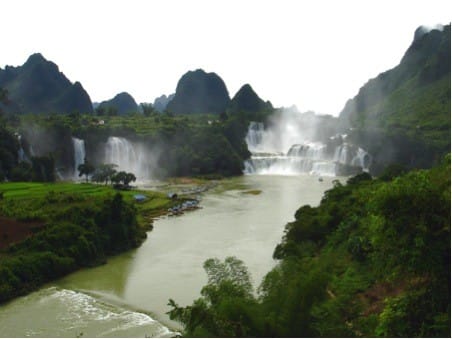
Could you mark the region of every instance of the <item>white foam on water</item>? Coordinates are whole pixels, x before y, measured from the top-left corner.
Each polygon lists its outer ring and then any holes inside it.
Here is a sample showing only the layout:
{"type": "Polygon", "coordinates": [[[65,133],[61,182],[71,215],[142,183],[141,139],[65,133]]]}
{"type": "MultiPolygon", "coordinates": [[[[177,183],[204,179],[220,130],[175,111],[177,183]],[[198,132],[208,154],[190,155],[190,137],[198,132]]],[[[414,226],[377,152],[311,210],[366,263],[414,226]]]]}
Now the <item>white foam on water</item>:
{"type": "MultiPolygon", "coordinates": [[[[281,175],[290,176],[304,174],[333,177],[337,175],[338,164],[360,167],[364,170],[368,170],[372,157],[363,149],[345,142],[346,135],[340,136],[340,143],[332,149],[328,145],[318,141],[311,141],[303,135],[305,131],[300,130],[298,126],[289,120],[285,121],[284,128],[272,128],[266,129],[262,123],[252,122],[250,123],[246,140],[248,148],[252,154],[251,158],[245,161],[244,166],[244,174],[273,175],[281,175]],[[286,148],[288,148],[287,152],[283,153],[286,148]]],[[[329,139],[334,140],[336,136],[329,139]]]]}
{"type": "Polygon", "coordinates": [[[0,327],[2,327],[2,334],[13,337],[72,337],[80,335],[84,337],[170,337],[178,334],[144,313],[128,309],[126,307],[113,304],[79,291],[49,287],[13,301],[8,306],[11,310],[0,313],[0,327]],[[12,328],[5,328],[2,324],[3,318],[13,319],[22,318],[26,320],[12,328]]]}

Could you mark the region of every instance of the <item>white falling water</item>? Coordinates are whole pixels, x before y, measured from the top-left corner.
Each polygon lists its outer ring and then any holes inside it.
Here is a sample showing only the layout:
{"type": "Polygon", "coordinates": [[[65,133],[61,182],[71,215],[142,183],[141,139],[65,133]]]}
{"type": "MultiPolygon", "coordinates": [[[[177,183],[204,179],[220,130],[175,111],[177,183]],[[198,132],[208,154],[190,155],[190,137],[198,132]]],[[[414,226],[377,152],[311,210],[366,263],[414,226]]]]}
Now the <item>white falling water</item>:
{"type": "Polygon", "coordinates": [[[362,167],[364,171],[369,171],[369,167],[372,160],[371,156],[365,151],[361,148],[358,148],[357,154],[355,156],[352,160],[351,163],[353,165],[362,167]]]}
{"type": "Polygon", "coordinates": [[[348,163],[348,159],[349,149],[348,145],[344,143],[344,144],[341,145],[336,147],[335,152],[333,159],[333,161],[338,162],[342,164],[346,164],[348,163]]]}
{"type": "Polygon", "coordinates": [[[328,146],[320,142],[313,142],[305,140],[301,132],[298,132],[298,140],[296,139],[297,133],[294,126],[285,126],[284,130],[280,129],[276,131],[280,132],[286,130],[290,131],[289,136],[290,141],[297,141],[285,151],[280,147],[288,144],[284,134],[277,136],[274,130],[265,130],[264,125],[260,123],[251,122],[246,140],[249,149],[252,153],[252,157],[245,162],[244,174],[259,174],[294,175],[304,173],[321,176],[336,176],[338,172],[338,166],[343,165],[347,165],[358,166],[365,170],[369,167],[371,159],[370,155],[362,149],[348,144],[344,142],[336,147],[333,152],[328,153],[328,146]]]}
{"type": "Polygon", "coordinates": [[[16,133],[17,138],[19,143],[18,157],[18,161],[21,162],[26,161],[26,158],[24,150],[22,144],[22,136],[20,134],[16,133]]]}
{"type": "Polygon", "coordinates": [[[309,173],[313,175],[324,176],[336,176],[337,165],[335,162],[329,161],[325,161],[321,162],[314,162],[311,170],[309,173]]]}
{"type": "Polygon", "coordinates": [[[104,163],[114,164],[117,165],[117,171],[124,171],[132,173],[136,176],[138,180],[145,180],[150,178],[150,160],[145,148],[138,144],[134,144],[125,138],[119,137],[109,137],[106,144],[105,152],[104,163]]]}
{"type": "Polygon", "coordinates": [[[311,142],[313,143],[297,144],[293,145],[288,151],[287,156],[299,157],[307,159],[316,160],[327,160],[326,149],[326,145],[318,142],[311,142]]]}
{"type": "Polygon", "coordinates": [[[85,145],[85,144],[84,140],[73,137],[72,136],[72,140],[74,152],[74,167],[73,176],[75,180],[79,180],[78,171],[78,167],[79,165],[84,163],[84,160],[86,156],[85,145]]]}
{"type": "Polygon", "coordinates": [[[257,122],[251,122],[249,128],[246,138],[246,142],[250,151],[254,152],[258,151],[257,147],[259,147],[262,143],[264,127],[263,123],[257,122]]]}

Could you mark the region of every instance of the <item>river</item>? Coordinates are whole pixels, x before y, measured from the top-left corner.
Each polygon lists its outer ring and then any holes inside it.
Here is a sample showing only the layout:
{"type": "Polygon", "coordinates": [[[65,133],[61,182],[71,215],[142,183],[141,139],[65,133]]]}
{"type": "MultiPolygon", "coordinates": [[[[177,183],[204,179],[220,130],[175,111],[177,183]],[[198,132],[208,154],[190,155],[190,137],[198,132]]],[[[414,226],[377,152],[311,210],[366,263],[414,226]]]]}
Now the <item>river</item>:
{"type": "Polygon", "coordinates": [[[202,266],[206,259],[214,257],[222,259],[228,256],[235,256],[245,262],[257,287],[266,273],[276,264],[271,255],[277,243],[281,240],[285,224],[293,220],[295,211],[304,204],[318,205],[324,191],[332,187],[332,177],[320,182],[317,177],[308,175],[283,176],[265,175],[246,175],[241,177],[222,181],[217,187],[203,194],[201,209],[176,217],[165,217],[155,221],[153,230],[141,247],[110,259],[106,265],[78,271],[46,286],[35,292],[2,305],[0,309],[0,332],[2,337],[156,337],[173,336],[180,327],[166,316],[168,299],[172,298],[180,305],[187,305],[197,298],[202,287],[208,281],[202,266]]]}

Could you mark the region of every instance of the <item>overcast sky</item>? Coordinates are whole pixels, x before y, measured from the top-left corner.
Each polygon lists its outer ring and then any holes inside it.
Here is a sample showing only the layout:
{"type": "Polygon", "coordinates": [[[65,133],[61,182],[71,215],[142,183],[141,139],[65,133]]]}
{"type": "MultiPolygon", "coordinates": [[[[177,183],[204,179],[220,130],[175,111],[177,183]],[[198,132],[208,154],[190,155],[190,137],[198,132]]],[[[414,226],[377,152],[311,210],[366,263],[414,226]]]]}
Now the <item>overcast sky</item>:
{"type": "Polygon", "coordinates": [[[367,80],[397,65],[412,41],[415,29],[421,25],[447,24],[451,21],[452,1],[429,0],[425,1],[380,0],[376,1],[318,1],[259,0],[161,1],[83,1],[45,1],[1,0],[0,5],[0,26],[1,38],[0,67],[22,65],[31,53],[40,52],[47,59],[53,61],[72,82],[80,81],[94,102],[106,100],[123,91],[128,91],[138,102],[153,102],[158,95],[174,93],[179,78],[187,71],[201,68],[208,72],[215,72],[224,80],[231,98],[245,82],[250,84],[261,98],[269,100],[277,107],[295,105],[302,111],[310,110],[337,115],[349,98],[353,97],[367,80]]]}

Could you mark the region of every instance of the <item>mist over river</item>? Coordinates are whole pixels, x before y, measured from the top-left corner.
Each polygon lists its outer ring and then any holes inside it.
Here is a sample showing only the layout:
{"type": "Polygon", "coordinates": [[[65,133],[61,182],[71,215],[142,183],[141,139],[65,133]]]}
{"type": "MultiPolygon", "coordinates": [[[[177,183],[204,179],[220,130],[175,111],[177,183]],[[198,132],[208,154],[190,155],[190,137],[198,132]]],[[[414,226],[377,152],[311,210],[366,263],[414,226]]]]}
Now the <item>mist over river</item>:
{"type": "Polygon", "coordinates": [[[203,194],[201,203],[202,209],[176,217],[165,217],[155,221],[153,231],[148,233],[148,239],[137,249],[109,259],[107,264],[96,268],[84,269],[45,286],[41,289],[24,297],[18,298],[0,307],[0,332],[2,337],[143,337],[147,336],[156,337],[173,336],[180,326],[167,318],[168,299],[172,298],[180,305],[188,305],[199,296],[200,290],[207,281],[202,265],[206,259],[214,257],[222,259],[228,256],[235,256],[245,262],[252,276],[256,288],[263,277],[276,263],[272,258],[273,250],[282,237],[285,224],[293,220],[295,211],[304,204],[318,205],[324,191],[332,187],[333,178],[326,178],[320,182],[316,176],[302,174],[293,176],[259,175],[249,175],[221,181],[217,187],[203,194]]]}

